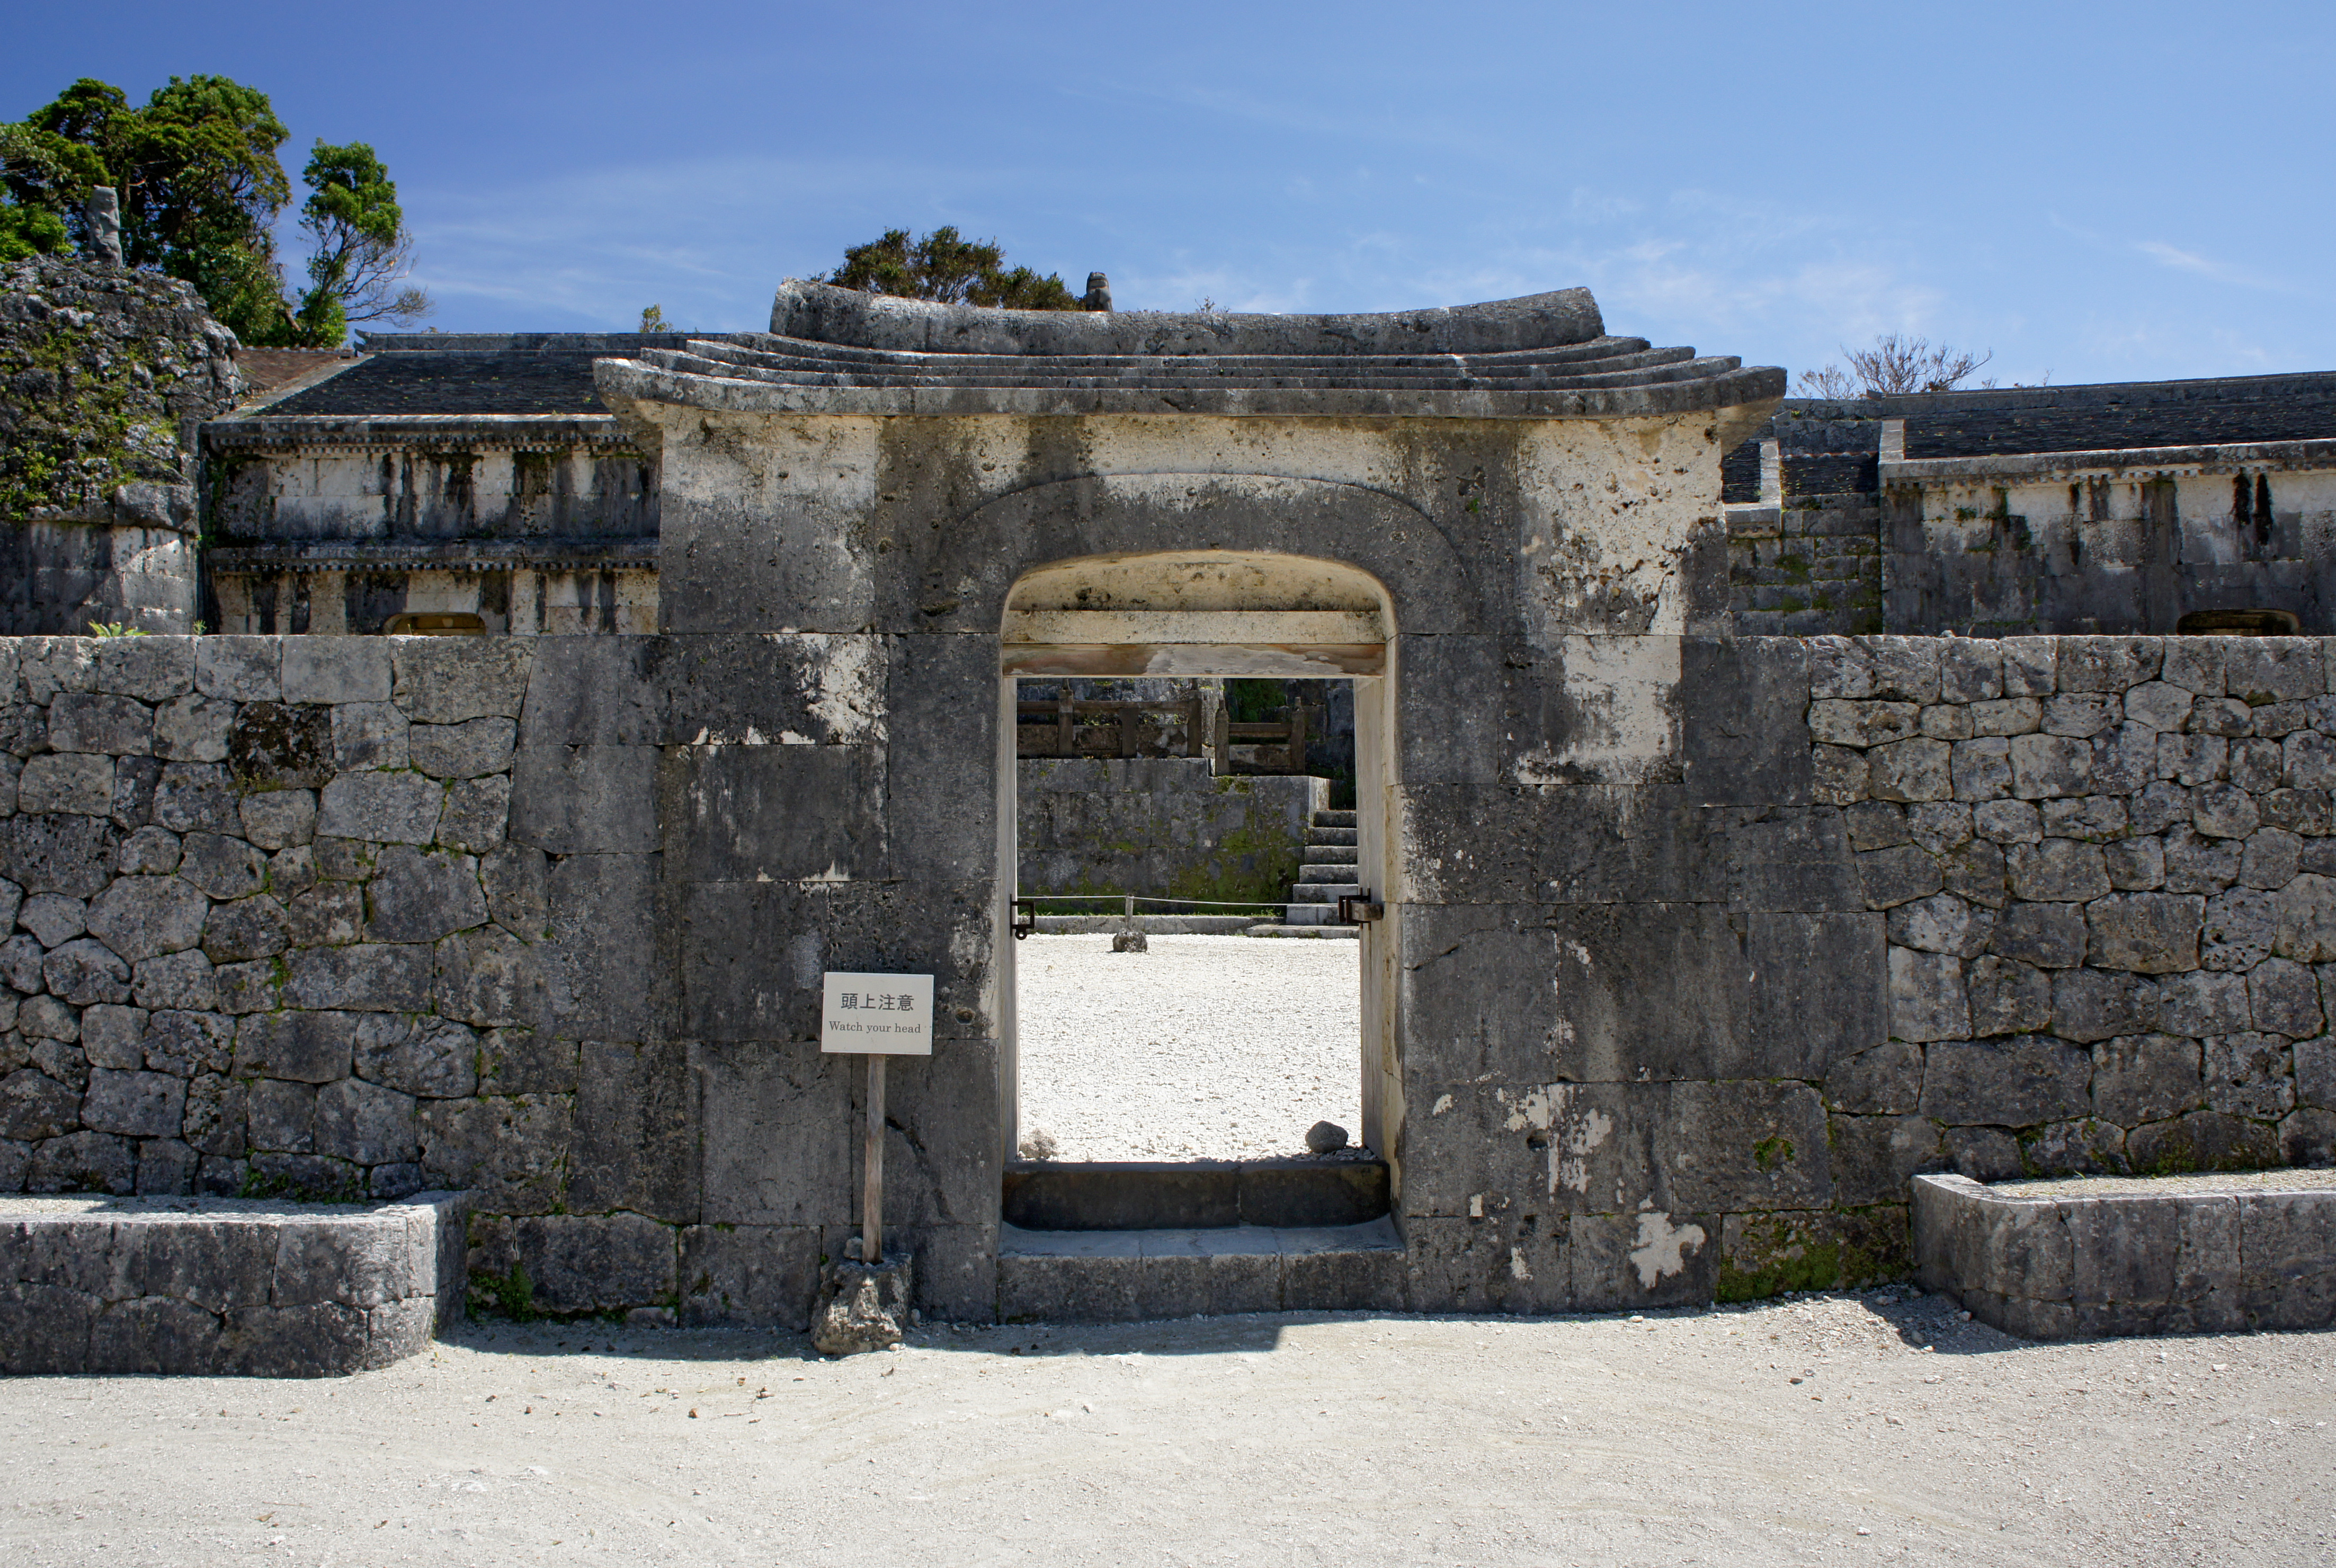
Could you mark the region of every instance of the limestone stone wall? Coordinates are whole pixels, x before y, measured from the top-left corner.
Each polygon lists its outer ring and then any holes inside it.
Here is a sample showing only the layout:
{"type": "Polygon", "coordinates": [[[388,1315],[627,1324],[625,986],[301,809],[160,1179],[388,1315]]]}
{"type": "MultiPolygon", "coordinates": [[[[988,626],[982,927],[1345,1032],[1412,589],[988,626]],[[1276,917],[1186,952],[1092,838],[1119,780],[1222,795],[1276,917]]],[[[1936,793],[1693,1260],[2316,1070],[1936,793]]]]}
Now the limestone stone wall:
{"type": "Polygon", "coordinates": [[[2086,638],[1815,639],[1812,643],[1809,721],[1817,799],[1837,805],[1868,906],[1886,919],[1890,1040],[1864,1055],[1834,1097],[1836,1110],[1882,1119],[1892,1146],[1983,1179],[2042,1173],[2245,1168],[2336,1159],[2336,1048],[2326,1022],[2336,992],[2336,837],[2331,837],[2331,789],[2336,786],[2336,643],[2318,638],[2086,638]]]}
{"type": "Polygon", "coordinates": [[[1329,780],[1293,775],[1212,775],[1207,758],[1025,760],[1018,763],[1017,823],[1020,893],[1126,892],[1200,901],[1284,902],[1297,875],[1312,812],[1329,805],[1329,780]]]}

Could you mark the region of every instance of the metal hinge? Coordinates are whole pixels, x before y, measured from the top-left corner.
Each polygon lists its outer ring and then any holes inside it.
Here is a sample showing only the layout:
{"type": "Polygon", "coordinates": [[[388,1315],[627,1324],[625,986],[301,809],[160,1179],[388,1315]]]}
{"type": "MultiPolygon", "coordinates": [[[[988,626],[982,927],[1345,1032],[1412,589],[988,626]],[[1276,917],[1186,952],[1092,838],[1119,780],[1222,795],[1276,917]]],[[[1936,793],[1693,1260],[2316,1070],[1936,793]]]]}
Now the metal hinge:
{"type": "Polygon", "coordinates": [[[1341,895],[1337,903],[1337,924],[1358,924],[1379,920],[1384,916],[1384,904],[1374,900],[1371,894],[1366,892],[1359,895],[1341,895]]]}

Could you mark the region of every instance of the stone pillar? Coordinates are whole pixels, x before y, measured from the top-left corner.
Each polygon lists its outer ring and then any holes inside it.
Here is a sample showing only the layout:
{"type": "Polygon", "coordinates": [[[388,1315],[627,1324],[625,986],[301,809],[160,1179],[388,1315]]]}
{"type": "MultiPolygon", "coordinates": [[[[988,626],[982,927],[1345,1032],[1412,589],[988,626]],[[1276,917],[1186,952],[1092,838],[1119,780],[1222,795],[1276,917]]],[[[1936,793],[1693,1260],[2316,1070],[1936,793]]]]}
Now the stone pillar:
{"type": "Polygon", "coordinates": [[[112,187],[98,186],[91,190],[84,209],[92,258],[117,268],[124,264],[121,239],[120,209],[117,190],[112,187]]]}
{"type": "Polygon", "coordinates": [[[1087,283],[1087,291],[1081,302],[1086,310],[1108,312],[1114,308],[1108,278],[1103,271],[1090,272],[1087,283]]]}

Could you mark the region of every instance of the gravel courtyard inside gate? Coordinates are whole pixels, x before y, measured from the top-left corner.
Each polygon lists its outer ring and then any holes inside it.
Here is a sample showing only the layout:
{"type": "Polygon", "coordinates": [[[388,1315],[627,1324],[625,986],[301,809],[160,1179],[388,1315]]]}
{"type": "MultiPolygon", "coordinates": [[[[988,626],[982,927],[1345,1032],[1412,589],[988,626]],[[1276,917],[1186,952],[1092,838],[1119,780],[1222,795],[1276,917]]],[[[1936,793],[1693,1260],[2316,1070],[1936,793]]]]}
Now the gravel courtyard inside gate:
{"type": "Polygon", "coordinates": [[[1239,936],[1153,935],[1146,953],[1113,953],[1108,935],[1038,935],[1026,940],[1017,953],[1020,1137],[1027,1145],[1042,1132],[1052,1140],[1054,1157],[1070,1160],[1181,1160],[1251,1158],[1305,1154],[1304,1134],[1317,1120],[1330,1120],[1358,1137],[1360,1080],[1358,942],[1346,940],[1265,940],[1239,936]]]}

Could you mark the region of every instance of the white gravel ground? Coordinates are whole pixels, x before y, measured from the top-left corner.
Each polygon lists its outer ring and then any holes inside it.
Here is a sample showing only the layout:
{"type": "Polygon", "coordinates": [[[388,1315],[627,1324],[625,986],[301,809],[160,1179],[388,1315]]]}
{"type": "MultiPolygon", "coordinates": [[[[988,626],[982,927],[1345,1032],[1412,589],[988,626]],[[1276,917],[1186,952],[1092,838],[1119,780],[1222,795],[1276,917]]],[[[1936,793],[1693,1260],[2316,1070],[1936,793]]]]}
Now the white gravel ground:
{"type": "Polygon", "coordinates": [[[542,1564],[944,1568],[2301,1568],[2336,1561],[2336,1335],[2309,1332],[2029,1346],[1956,1319],[1946,1302],[1874,1292],[1709,1311],[1550,1320],[1281,1316],[1123,1326],[917,1329],[900,1352],[822,1363],[796,1335],[471,1323],[430,1352],[377,1373],[310,1380],[118,1377],[0,1378],[0,1563],[29,1568],[542,1564]]]}
{"type": "Polygon", "coordinates": [[[1241,936],[1153,935],[1146,953],[1114,954],[1108,935],[1041,936],[1029,937],[1017,950],[1021,1136],[1027,1145],[1041,1130],[1055,1141],[1055,1157],[1072,1160],[1179,1160],[1303,1154],[1306,1129],[1327,1119],[1358,1135],[1360,1075],[1358,942],[1259,940],[1241,936]]]}

